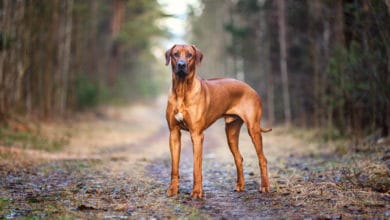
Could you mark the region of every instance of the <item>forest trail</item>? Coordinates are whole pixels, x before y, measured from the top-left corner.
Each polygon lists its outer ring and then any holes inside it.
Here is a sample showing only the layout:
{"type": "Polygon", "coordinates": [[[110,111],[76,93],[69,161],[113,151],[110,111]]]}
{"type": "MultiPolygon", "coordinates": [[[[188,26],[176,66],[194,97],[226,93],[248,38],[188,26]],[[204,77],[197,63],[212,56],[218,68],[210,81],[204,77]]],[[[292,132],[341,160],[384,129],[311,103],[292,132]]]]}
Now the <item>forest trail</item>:
{"type": "Polygon", "coordinates": [[[347,154],[350,150],[324,143],[310,137],[309,131],[295,131],[276,127],[272,132],[263,134],[265,156],[268,158],[271,192],[266,194],[258,191],[260,178],[256,154],[244,125],[240,137],[240,149],[244,158],[245,192],[233,192],[236,174],[233,158],[227,146],[223,121],[219,121],[205,132],[203,170],[204,200],[192,200],[189,195],[192,188],[192,148],[189,135],[183,132],[182,141],[182,152],[180,168],[181,176],[180,194],[176,197],[169,198],[164,194],[169,183],[170,167],[168,132],[164,115],[165,99],[161,98],[152,104],[140,104],[129,107],[111,107],[103,108],[94,113],[83,114],[64,125],[48,124],[42,128],[45,134],[65,133],[70,136],[68,146],[57,152],[48,152],[26,149],[12,148],[1,146],[0,179],[0,218],[11,219],[21,217],[55,218],[63,217],[87,219],[96,217],[102,219],[128,219],[202,218],[231,219],[276,218],[338,219],[351,217],[374,218],[384,219],[390,217],[389,169],[386,165],[390,157],[389,143],[370,145],[374,150],[364,151],[364,147],[352,155],[347,154]]]}

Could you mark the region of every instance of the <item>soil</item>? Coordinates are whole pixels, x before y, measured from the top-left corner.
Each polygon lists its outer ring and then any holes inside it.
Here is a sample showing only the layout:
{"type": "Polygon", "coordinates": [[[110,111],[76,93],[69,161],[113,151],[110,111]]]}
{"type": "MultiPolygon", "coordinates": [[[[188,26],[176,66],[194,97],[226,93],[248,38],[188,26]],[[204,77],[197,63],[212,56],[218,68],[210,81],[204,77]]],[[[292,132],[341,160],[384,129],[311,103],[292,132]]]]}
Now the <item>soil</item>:
{"type": "Polygon", "coordinates": [[[240,138],[240,149],[244,159],[244,170],[246,185],[245,192],[234,192],[236,173],[233,158],[227,146],[223,121],[218,122],[205,132],[203,167],[204,199],[191,199],[190,194],[192,187],[192,147],[188,133],[183,132],[180,170],[181,178],[179,195],[175,197],[166,197],[165,192],[169,184],[170,172],[170,163],[167,126],[164,117],[164,109],[165,101],[162,99],[153,104],[140,104],[128,107],[110,107],[102,108],[93,113],[86,113],[76,116],[71,121],[46,123],[42,127],[42,133],[48,136],[66,135],[70,141],[63,149],[52,152],[43,151],[36,148],[5,145],[0,147],[0,219],[28,218],[69,219],[159,219],[173,218],[204,219],[275,219],[341,219],[345,218],[372,219],[390,219],[390,198],[389,175],[390,145],[388,140],[367,143],[357,146],[351,146],[343,142],[325,142],[320,140],[310,131],[275,127],[272,132],[263,134],[265,154],[268,160],[271,193],[259,193],[260,174],[255,152],[244,125],[240,138]]]}

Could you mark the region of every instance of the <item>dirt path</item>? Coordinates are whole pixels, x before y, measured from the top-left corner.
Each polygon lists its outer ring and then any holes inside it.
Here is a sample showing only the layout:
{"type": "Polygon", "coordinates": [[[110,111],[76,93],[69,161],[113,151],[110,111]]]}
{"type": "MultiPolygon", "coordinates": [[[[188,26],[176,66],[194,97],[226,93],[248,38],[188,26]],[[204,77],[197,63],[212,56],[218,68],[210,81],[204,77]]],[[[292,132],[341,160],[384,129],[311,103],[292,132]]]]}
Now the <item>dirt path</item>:
{"type": "Polygon", "coordinates": [[[336,154],[338,148],[327,145],[306,137],[305,133],[294,132],[281,128],[275,128],[273,132],[264,135],[265,152],[268,159],[272,192],[267,194],[259,193],[259,173],[257,160],[254,149],[244,127],[240,139],[240,149],[244,158],[244,168],[247,191],[240,193],[233,192],[236,174],[233,159],[226,144],[223,122],[218,122],[205,133],[203,172],[205,198],[201,200],[192,200],[189,195],[192,187],[192,149],[189,136],[184,133],[180,168],[181,174],[180,194],[173,198],[167,198],[164,193],[169,182],[170,167],[168,135],[164,117],[164,108],[165,102],[162,98],[153,105],[140,105],[123,108],[106,108],[91,116],[84,116],[66,126],[46,125],[45,132],[49,134],[56,132],[70,133],[72,137],[68,146],[60,152],[48,153],[31,150],[11,151],[7,146],[2,148],[0,167],[0,218],[10,219],[23,217],[46,218],[56,218],[60,217],[88,219],[94,218],[107,219],[139,219],[184,218],[249,219],[260,218],[337,219],[354,217],[386,219],[390,217],[389,171],[383,156],[390,149],[388,144],[372,145],[369,151],[362,151],[352,154],[336,154]]]}

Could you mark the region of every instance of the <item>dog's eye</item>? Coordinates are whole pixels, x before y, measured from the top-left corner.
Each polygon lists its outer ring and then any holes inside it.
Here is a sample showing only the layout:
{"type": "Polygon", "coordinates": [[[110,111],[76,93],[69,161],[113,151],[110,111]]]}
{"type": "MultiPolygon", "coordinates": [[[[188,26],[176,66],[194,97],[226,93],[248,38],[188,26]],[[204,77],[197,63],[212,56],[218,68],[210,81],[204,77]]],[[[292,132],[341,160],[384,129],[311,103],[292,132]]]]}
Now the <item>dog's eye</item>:
{"type": "Polygon", "coordinates": [[[179,57],[179,54],[180,53],[176,52],[173,54],[175,57],[179,57]]]}
{"type": "Polygon", "coordinates": [[[189,52],[187,55],[187,58],[191,58],[192,56],[191,52],[190,54],[189,52]]]}

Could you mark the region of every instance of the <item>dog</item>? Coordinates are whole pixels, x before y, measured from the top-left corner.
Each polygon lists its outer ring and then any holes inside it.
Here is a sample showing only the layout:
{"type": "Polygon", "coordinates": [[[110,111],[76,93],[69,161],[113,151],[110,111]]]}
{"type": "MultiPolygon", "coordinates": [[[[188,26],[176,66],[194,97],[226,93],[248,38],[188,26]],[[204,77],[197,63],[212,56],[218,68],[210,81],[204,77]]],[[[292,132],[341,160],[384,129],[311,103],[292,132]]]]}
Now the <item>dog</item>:
{"type": "Polygon", "coordinates": [[[263,152],[262,136],[261,132],[267,132],[272,130],[271,128],[265,129],[261,128],[260,123],[262,112],[262,107],[260,98],[256,91],[246,84],[240,81],[233,79],[224,78],[205,80],[199,77],[196,73],[196,66],[201,64],[203,57],[202,53],[195,45],[175,45],[165,52],[166,66],[171,62],[172,72],[172,86],[169,93],[166,111],[166,118],[170,132],[169,137],[169,142],[171,158],[171,182],[166,194],[169,196],[177,195],[179,190],[179,164],[181,148],[181,130],[189,131],[193,147],[193,188],[191,194],[191,198],[203,198],[202,177],[202,147],[204,136],[203,131],[220,118],[224,118],[226,125],[225,129],[230,150],[233,155],[237,171],[237,182],[234,189],[236,191],[243,191],[245,187],[243,173],[243,159],[239,151],[238,142],[241,127],[244,122],[247,126],[249,134],[255,147],[258,158],[261,176],[261,181],[260,192],[269,192],[270,188],[268,177],[267,162],[263,152]]]}

